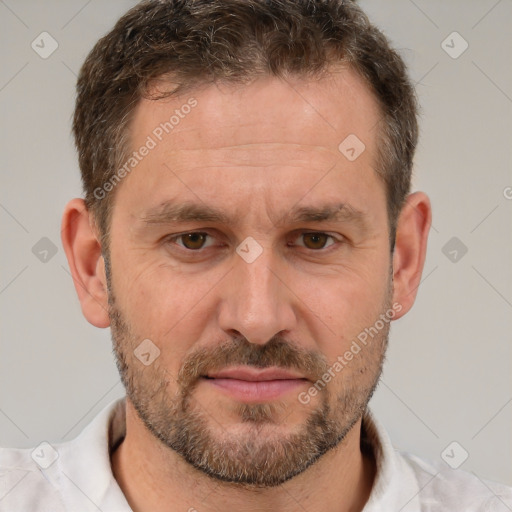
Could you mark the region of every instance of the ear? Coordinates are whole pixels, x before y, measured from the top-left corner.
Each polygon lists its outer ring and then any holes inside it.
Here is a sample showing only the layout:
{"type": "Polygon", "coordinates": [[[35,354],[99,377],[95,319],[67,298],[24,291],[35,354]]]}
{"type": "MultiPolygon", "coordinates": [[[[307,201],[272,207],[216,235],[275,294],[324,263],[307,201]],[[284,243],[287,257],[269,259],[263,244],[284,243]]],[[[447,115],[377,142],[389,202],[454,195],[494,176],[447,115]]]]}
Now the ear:
{"type": "Polygon", "coordinates": [[[401,304],[402,308],[395,318],[399,318],[410,310],[415,300],[420,282],[425,260],[428,236],[431,223],[431,205],[428,197],[423,192],[417,192],[408,196],[398,219],[395,246],[393,256],[393,303],[401,304]]]}
{"type": "Polygon", "coordinates": [[[82,199],[73,199],[66,205],[62,220],[61,233],[62,241],[76,290],[80,301],[83,314],[92,325],[102,328],[108,327],[110,323],[108,312],[108,298],[105,269],[101,250],[101,246],[93,229],[93,220],[82,199]]]}

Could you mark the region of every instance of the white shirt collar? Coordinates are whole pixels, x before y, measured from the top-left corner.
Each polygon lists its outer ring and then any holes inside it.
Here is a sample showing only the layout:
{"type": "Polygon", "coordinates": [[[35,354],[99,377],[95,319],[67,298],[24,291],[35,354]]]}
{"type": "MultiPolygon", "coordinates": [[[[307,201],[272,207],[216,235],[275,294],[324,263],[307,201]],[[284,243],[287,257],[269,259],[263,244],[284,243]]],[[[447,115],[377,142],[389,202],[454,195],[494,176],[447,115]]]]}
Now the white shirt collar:
{"type": "MultiPolygon", "coordinates": [[[[46,469],[37,464],[37,457],[32,457],[36,450],[0,448],[0,512],[8,512],[25,510],[33,512],[67,512],[71,511],[90,512],[130,512],[130,508],[112,472],[110,455],[125,436],[125,400],[121,399],[109,404],[74,440],[44,448],[59,456],[46,469]]],[[[412,455],[402,454],[395,451],[385,430],[373,416],[368,410],[363,417],[361,442],[363,450],[371,448],[378,468],[370,497],[363,512],[418,512],[422,510],[479,511],[490,510],[494,512],[512,510],[512,491],[509,487],[485,482],[476,476],[459,470],[455,471],[443,463],[429,464],[412,455]]]]}
{"type": "MultiPolygon", "coordinates": [[[[104,512],[111,511],[130,510],[122,492],[113,476],[110,461],[110,454],[124,438],[126,430],[125,417],[125,399],[119,399],[104,409],[84,430],[76,439],[62,445],[59,449],[61,471],[96,505],[104,512]]],[[[397,454],[385,430],[375,418],[371,412],[367,411],[363,418],[363,435],[362,442],[370,447],[374,454],[377,466],[376,477],[369,500],[363,512],[374,512],[386,510],[398,510],[406,504],[408,510],[417,508],[420,488],[414,473],[407,463],[397,454]]],[[[70,504],[76,503],[77,489],[64,485],[71,491],[66,494],[70,504]]]]}
{"type": "MultiPolygon", "coordinates": [[[[100,412],[78,437],[68,442],[53,445],[59,456],[47,469],[40,468],[31,456],[31,450],[0,449],[1,473],[5,470],[13,478],[13,486],[19,480],[19,484],[5,500],[0,500],[0,512],[16,510],[44,511],[51,510],[55,512],[80,510],[80,512],[98,511],[107,512],[129,512],[130,508],[112,472],[110,455],[124,437],[126,432],[125,399],[118,399],[100,412]]],[[[420,510],[419,501],[420,486],[411,465],[395,451],[384,428],[376,421],[370,411],[363,416],[362,443],[373,450],[377,465],[376,477],[370,497],[363,512],[404,511],[420,510]]]]}

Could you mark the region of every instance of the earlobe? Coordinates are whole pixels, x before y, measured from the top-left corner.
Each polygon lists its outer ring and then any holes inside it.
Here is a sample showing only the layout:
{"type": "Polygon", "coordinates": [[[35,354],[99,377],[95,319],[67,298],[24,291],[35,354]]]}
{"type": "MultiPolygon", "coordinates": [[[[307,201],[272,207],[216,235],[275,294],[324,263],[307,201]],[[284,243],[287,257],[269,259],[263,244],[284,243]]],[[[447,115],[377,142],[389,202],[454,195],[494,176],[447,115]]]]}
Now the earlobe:
{"type": "Polygon", "coordinates": [[[415,300],[420,282],[426,256],[427,242],[431,221],[431,206],[428,197],[423,192],[417,192],[408,196],[398,220],[393,258],[393,303],[399,303],[402,307],[401,312],[394,318],[399,318],[409,311],[415,300]]]}
{"type": "Polygon", "coordinates": [[[104,328],[110,325],[108,313],[108,299],[104,263],[101,250],[101,246],[92,227],[91,214],[87,209],[82,199],[73,199],[66,206],[63,216],[61,230],[62,243],[66,254],[70,270],[81,305],[82,311],[86,319],[94,326],[104,328]]]}

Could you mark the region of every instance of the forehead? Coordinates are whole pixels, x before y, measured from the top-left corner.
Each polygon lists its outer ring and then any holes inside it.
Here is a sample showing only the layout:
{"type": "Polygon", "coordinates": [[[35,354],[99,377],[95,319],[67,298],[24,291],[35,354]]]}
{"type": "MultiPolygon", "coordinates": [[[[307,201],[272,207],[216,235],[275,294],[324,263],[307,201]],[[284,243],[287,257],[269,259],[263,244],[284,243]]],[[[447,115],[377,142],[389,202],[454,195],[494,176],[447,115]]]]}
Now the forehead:
{"type": "Polygon", "coordinates": [[[284,198],[293,203],[312,190],[330,201],[348,202],[348,196],[359,202],[355,209],[365,209],[365,188],[371,190],[379,180],[373,170],[376,158],[376,129],[380,114],[376,100],[362,79],[353,71],[344,68],[322,78],[309,79],[264,77],[245,85],[223,84],[210,85],[164,100],[142,99],[135,110],[131,126],[131,143],[133,152],[143,147],[150,139],[152,148],[123,182],[118,193],[135,215],[180,195],[187,201],[196,200],[218,207],[220,203],[226,208],[243,208],[247,200],[266,208],[284,198]],[[347,144],[360,154],[354,159],[339,149],[347,149],[347,144]],[[337,190],[343,191],[345,197],[338,197],[337,190]]]}
{"type": "Polygon", "coordinates": [[[268,76],[256,79],[250,83],[242,85],[222,82],[198,87],[179,96],[157,101],[143,98],[136,108],[132,125],[132,142],[152,132],[159,123],[169,121],[174,113],[172,135],[177,149],[188,149],[225,146],[228,140],[232,147],[248,144],[273,142],[313,146],[337,150],[339,144],[348,134],[355,134],[361,139],[369,139],[380,116],[380,112],[376,99],[362,78],[350,68],[333,68],[329,73],[318,77],[289,77],[280,79],[268,76]],[[198,102],[196,107],[188,109],[192,97],[198,102]]]}

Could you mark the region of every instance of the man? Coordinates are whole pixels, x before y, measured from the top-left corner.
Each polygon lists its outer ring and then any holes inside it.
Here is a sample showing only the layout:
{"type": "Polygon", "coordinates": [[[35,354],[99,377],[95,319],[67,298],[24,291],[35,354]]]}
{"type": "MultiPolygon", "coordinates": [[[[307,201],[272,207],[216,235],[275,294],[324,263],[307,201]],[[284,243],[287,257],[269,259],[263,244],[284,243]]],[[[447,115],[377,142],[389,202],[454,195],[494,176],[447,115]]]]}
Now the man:
{"type": "Polygon", "coordinates": [[[417,137],[416,100],[402,60],[354,3],[345,1],[153,0],[136,5],[92,50],[79,75],[74,128],[86,198],[71,200],[63,216],[63,243],[85,318],[96,327],[111,327],[115,354],[127,397],[104,410],[75,441],[43,448],[33,457],[27,449],[0,452],[7,475],[27,474],[0,503],[0,510],[202,511],[225,510],[333,511],[506,510],[512,506],[510,489],[483,483],[476,477],[395,453],[385,432],[366,408],[381,374],[391,321],[405,315],[413,305],[424,263],[431,212],[426,194],[409,192],[412,163],[417,137]]]}

